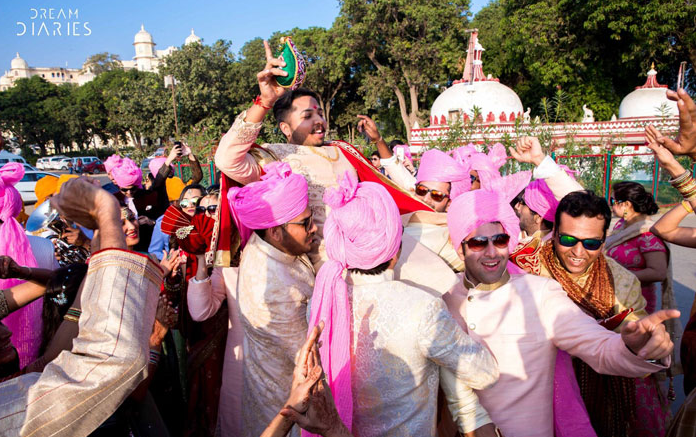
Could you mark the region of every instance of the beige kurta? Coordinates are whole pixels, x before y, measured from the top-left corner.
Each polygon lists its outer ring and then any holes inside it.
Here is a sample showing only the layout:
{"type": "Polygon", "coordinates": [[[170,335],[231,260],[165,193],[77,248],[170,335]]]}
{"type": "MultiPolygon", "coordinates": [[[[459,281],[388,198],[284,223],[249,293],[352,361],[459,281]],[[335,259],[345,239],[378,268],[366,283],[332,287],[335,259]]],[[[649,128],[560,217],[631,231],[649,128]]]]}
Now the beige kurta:
{"type": "Polygon", "coordinates": [[[92,255],[87,275],[83,283],[81,299],[82,314],[79,320],[79,334],[73,341],[72,350],[63,352],[45,367],[43,373],[30,373],[0,384],[0,436],[86,436],[93,431],[117,409],[147,375],[149,338],[152,330],[162,277],[162,270],[147,256],[122,250],[103,250],[92,255]]]}
{"type": "Polygon", "coordinates": [[[237,294],[241,321],[244,332],[243,343],[244,357],[243,374],[242,414],[243,436],[258,437],[283,406],[290,392],[292,376],[298,352],[305,341],[308,329],[307,320],[307,304],[312,294],[314,282],[314,271],[306,255],[298,257],[281,252],[253,233],[243,251],[240,263],[237,294]]]}

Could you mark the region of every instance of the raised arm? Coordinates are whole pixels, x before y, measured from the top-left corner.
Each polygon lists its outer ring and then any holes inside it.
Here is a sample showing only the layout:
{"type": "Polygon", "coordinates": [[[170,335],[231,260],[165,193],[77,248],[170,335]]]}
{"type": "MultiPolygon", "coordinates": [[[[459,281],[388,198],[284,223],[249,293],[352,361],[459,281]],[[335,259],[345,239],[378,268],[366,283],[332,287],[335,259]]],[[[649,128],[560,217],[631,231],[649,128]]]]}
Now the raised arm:
{"type": "Polygon", "coordinates": [[[271,110],[276,100],[285,93],[285,89],[277,84],[274,76],[284,76],[288,74],[276,67],[286,66],[283,60],[273,57],[267,41],[264,41],[266,64],[263,70],[257,74],[260,94],[254,102],[251,107],[238,116],[230,129],[222,138],[215,154],[215,165],[226,175],[237,182],[244,184],[258,180],[261,174],[260,167],[253,158],[247,153],[256,139],[261,128],[262,122],[267,112],[271,110]]]}

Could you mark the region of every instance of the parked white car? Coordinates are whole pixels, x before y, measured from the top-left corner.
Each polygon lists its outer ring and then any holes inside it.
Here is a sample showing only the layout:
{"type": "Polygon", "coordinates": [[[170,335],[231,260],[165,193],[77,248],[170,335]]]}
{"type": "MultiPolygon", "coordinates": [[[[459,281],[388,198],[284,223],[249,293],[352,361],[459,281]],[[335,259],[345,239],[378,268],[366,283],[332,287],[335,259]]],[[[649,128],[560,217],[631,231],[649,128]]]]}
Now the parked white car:
{"type": "Polygon", "coordinates": [[[49,158],[48,162],[44,165],[44,169],[47,170],[56,170],[60,168],[59,163],[64,159],[68,158],[69,157],[62,155],[58,155],[60,156],[54,156],[49,158]]]}
{"type": "Polygon", "coordinates": [[[35,192],[35,187],[38,180],[48,175],[58,177],[58,175],[41,171],[26,171],[23,178],[14,186],[19,192],[24,203],[32,203],[38,201],[35,192]]]}
{"type": "Polygon", "coordinates": [[[43,158],[39,158],[36,163],[36,168],[42,170],[44,170],[48,168],[46,166],[51,157],[41,157],[43,158]]]}

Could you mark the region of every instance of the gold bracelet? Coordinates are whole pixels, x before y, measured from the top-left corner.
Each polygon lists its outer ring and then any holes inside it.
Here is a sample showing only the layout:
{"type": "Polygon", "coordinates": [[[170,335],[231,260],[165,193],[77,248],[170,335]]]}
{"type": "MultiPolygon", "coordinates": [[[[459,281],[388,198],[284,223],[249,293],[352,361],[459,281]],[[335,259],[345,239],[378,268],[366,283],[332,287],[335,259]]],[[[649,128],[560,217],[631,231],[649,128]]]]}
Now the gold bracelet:
{"type": "Polygon", "coordinates": [[[63,317],[65,321],[67,321],[77,323],[79,322],[79,318],[69,314],[67,314],[63,317]]]}
{"type": "Polygon", "coordinates": [[[690,176],[690,172],[689,171],[685,171],[685,172],[678,176],[674,178],[669,178],[669,183],[673,185],[682,183],[683,182],[690,176]]]}
{"type": "Polygon", "coordinates": [[[694,212],[694,211],[689,201],[684,200],[680,203],[689,214],[694,212]]]}

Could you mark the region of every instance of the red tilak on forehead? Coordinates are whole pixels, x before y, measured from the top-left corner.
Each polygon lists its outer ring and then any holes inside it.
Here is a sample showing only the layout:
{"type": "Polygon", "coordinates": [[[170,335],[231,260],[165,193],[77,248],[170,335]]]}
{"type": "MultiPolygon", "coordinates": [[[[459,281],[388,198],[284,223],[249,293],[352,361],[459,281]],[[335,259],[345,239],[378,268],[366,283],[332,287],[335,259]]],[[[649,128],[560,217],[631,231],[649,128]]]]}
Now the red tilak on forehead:
{"type": "Polygon", "coordinates": [[[319,108],[317,107],[319,106],[316,105],[312,106],[312,109],[316,109],[315,110],[319,108]]]}

